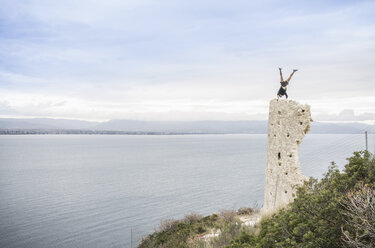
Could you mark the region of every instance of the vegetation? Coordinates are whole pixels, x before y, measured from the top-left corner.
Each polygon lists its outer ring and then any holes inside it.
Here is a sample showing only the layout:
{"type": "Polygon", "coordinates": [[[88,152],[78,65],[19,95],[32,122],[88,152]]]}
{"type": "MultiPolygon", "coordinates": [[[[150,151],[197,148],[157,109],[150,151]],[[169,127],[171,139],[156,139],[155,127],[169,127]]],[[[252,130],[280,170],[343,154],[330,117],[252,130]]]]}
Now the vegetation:
{"type": "Polygon", "coordinates": [[[343,240],[348,247],[375,247],[375,191],[374,187],[370,187],[366,185],[361,185],[359,191],[355,191],[348,194],[348,198],[344,200],[342,204],[345,208],[344,215],[348,216],[347,221],[350,227],[353,227],[351,231],[342,229],[344,235],[343,240]],[[354,228],[355,232],[352,232],[354,228]]]}
{"type": "Polygon", "coordinates": [[[333,163],[321,181],[311,178],[304,186],[298,189],[296,200],[286,208],[281,210],[270,217],[262,221],[259,234],[243,233],[232,242],[230,248],[262,247],[374,247],[375,241],[375,158],[365,151],[355,152],[352,157],[348,158],[348,162],[343,172],[339,171],[333,163]]]}
{"type": "Polygon", "coordinates": [[[142,248],[161,247],[165,248],[190,247],[223,247],[231,244],[232,240],[240,235],[241,232],[252,233],[252,228],[247,227],[240,224],[239,216],[254,212],[254,210],[250,208],[241,208],[238,212],[226,210],[222,211],[218,214],[214,214],[209,216],[203,217],[197,214],[192,214],[188,215],[182,220],[175,220],[171,219],[162,221],[159,226],[158,230],[144,238],[138,247],[142,248]]]}
{"type": "Polygon", "coordinates": [[[352,157],[348,158],[348,163],[341,173],[333,162],[328,171],[320,181],[312,178],[298,189],[296,198],[293,203],[282,209],[271,216],[264,218],[257,229],[245,227],[240,223],[239,218],[241,214],[252,215],[253,209],[241,209],[237,212],[225,211],[218,215],[214,214],[205,218],[198,215],[190,215],[179,221],[168,220],[161,223],[159,230],[145,238],[140,245],[139,248],[154,247],[216,247],[239,248],[260,247],[264,248],[279,247],[299,247],[307,248],[328,247],[332,248],[339,247],[375,247],[375,157],[366,151],[354,152],[352,157]],[[220,235],[207,242],[201,239],[206,233],[221,231],[220,235]]]}

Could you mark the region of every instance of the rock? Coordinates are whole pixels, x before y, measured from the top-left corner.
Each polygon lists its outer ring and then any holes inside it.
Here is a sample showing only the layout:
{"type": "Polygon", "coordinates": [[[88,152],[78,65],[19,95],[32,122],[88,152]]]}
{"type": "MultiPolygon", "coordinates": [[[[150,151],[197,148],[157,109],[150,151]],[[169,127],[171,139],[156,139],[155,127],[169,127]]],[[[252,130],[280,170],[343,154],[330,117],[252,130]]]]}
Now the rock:
{"type": "Polygon", "coordinates": [[[200,237],[200,240],[202,240],[206,242],[208,242],[217,237],[221,234],[221,230],[219,230],[211,229],[210,233],[205,234],[200,237]]]}
{"type": "Polygon", "coordinates": [[[261,217],[260,213],[253,213],[252,215],[240,216],[239,218],[242,223],[243,226],[255,227],[255,225],[259,223],[261,219],[261,217]]]}
{"type": "Polygon", "coordinates": [[[306,178],[301,172],[299,158],[299,146],[303,138],[310,129],[310,123],[312,122],[310,109],[310,105],[304,105],[292,100],[280,100],[275,99],[270,101],[268,127],[268,137],[265,187],[264,204],[262,212],[271,212],[291,202],[295,198],[296,186],[302,185],[306,178]]]}

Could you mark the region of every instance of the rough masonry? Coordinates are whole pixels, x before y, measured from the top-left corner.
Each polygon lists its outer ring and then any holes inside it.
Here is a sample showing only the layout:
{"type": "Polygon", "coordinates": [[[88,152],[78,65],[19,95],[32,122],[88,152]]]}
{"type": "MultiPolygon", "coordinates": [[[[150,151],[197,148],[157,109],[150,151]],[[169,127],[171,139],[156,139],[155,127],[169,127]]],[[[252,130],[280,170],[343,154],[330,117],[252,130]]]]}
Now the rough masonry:
{"type": "Polygon", "coordinates": [[[265,190],[263,212],[269,212],[277,209],[293,201],[296,191],[296,187],[302,184],[306,177],[302,175],[299,160],[299,145],[306,134],[310,129],[310,123],[312,122],[310,109],[310,105],[302,105],[295,101],[291,100],[274,99],[270,101],[269,113],[266,173],[265,190]]]}

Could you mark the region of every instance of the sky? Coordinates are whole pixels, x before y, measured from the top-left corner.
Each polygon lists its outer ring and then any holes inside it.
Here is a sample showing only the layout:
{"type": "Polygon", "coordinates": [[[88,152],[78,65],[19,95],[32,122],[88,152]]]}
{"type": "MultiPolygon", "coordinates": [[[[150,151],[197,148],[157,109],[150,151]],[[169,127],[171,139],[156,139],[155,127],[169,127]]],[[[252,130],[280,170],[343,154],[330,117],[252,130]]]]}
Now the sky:
{"type": "Polygon", "coordinates": [[[375,14],[375,1],[347,0],[231,0],[74,0],[0,0],[0,118],[22,118],[43,117],[103,121],[114,119],[153,120],[267,120],[269,101],[275,97],[280,86],[279,67],[283,67],[284,77],[289,76],[293,68],[298,68],[288,87],[288,98],[311,105],[313,119],[317,121],[361,121],[375,123],[375,14]]]}

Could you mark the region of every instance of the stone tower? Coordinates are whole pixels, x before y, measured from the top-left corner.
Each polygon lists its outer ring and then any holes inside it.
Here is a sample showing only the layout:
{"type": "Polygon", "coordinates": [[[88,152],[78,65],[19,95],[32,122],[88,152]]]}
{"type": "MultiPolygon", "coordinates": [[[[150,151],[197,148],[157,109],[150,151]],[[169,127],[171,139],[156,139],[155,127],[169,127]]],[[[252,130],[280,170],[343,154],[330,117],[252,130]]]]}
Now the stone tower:
{"type": "Polygon", "coordinates": [[[312,122],[310,109],[310,105],[302,105],[295,101],[289,100],[274,99],[270,101],[269,113],[268,130],[267,158],[266,167],[266,176],[264,202],[263,211],[268,212],[275,210],[293,201],[296,191],[296,187],[302,184],[306,177],[302,175],[299,160],[299,145],[310,128],[310,123],[312,122]]]}

